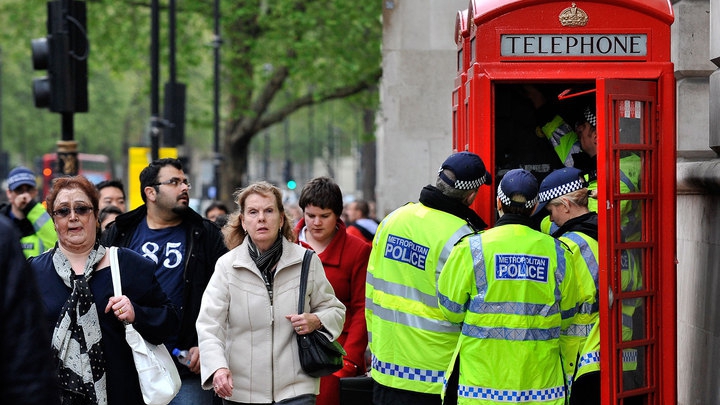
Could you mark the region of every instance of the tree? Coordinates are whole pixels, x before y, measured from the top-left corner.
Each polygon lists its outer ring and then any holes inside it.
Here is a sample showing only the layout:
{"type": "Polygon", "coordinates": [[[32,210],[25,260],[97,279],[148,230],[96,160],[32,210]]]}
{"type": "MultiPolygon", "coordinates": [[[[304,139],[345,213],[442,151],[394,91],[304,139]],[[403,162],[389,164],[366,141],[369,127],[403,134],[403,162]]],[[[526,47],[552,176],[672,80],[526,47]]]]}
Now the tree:
{"type": "MultiPolygon", "coordinates": [[[[380,55],[382,2],[339,0],[222,0],[222,68],[223,166],[220,198],[228,202],[231,191],[246,184],[249,145],[258,134],[304,108],[329,101],[351,98],[358,111],[375,108],[378,104],[376,87],[381,75],[380,55]]],[[[91,44],[89,67],[90,113],[76,115],[76,130],[87,142],[116,154],[127,143],[133,144],[143,136],[149,120],[145,99],[149,99],[149,58],[150,0],[87,0],[88,28],[91,44]],[[94,137],[95,134],[110,134],[111,139],[94,137]]],[[[208,150],[212,139],[212,59],[209,45],[213,39],[213,0],[178,0],[178,80],[188,84],[186,131],[191,150],[208,150]]],[[[11,54],[18,65],[30,67],[29,39],[45,35],[45,1],[3,0],[0,4],[0,39],[12,49],[2,54],[6,64],[11,54]]],[[[31,74],[13,70],[16,75],[12,80],[15,91],[27,92],[26,100],[11,101],[13,114],[41,115],[44,123],[55,118],[33,112],[30,89],[31,74]]],[[[22,133],[33,132],[24,138],[32,149],[41,143],[44,150],[60,137],[50,136],[42,125],[28,118],[28,126],[22,126],[22,133]],[[36,136],[41,142],[31,141],[36,136]]],[[[161,61],[167,63],[167,40],[163,38],[161,61]]],[[[163,9],[161,34],[167,35],[167,15],[163,9]]]]}
{"type": "Polygon", "coordinates": [[[224,49],[226,74],[229,67],[234,72],[226,75],[230,89],[227,120],[225,128],[226,164],[223,171],[223,190],[226,194],[246,182],[249,143],[260,131],[280,122],[295,111],[310,105],[347,97],[366,91],[375,91],[380,75],[381,2],[357,2],[344,0],[322,1],[285,0],[266,3],[269,7],[263,8],[263,1],[245,2],[245,7],[236,9],[225,28],[226,47],[224,49]]]}

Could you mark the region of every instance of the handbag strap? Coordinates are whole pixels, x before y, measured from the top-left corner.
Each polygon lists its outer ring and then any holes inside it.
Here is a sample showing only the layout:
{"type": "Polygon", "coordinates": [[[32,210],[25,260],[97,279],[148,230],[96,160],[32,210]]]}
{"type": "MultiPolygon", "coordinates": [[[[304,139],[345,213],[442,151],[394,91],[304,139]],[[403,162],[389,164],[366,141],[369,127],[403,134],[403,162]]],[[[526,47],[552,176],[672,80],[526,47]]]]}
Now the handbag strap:
{"type": "Polygon", "coordinates": [[[114,246],[108,248],[110,258],[111,270],[113,285],[114,295],[118,296],[122,295],[122,289],[119,269],[118,256],[118,248],[114,246]]]}
{"type": "Polygon", "coordinates": [[[313,253],[314,252],[308,249],[305,252],[303,259],[301,271],[299,300],[297,313],[301,315],[304,311],[304,305],[305,297],[307,286],[307,282],[309,270],[309,266],[313,253]]]}

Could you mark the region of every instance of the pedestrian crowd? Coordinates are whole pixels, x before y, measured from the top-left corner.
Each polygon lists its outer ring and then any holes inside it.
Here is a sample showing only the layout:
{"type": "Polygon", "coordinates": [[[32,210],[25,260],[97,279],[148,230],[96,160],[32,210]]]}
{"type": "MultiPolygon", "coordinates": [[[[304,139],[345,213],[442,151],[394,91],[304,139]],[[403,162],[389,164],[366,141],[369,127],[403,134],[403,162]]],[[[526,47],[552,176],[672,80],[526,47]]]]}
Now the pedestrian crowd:
{"type": "MultiPolygon", "coordinates": [[[[191,184],[180,160],[168,157],[151,162],[139,175],[142,205],[128,211],[123,184],[118,179],[94,185],[82,176],[56,178],[44,205],[36,201],[35,175],[25,167],[14,168],[7,179],[9,204],[0,207],[0,234],[2,338],[11,358],[4,360],[1,395],[12,403],[75,404],[143,404],[143,400],[131,351],[125,340],[124,324],[131,324],[149,342],[184,352],[182,360],[174,359],[182,385],[170,404],[254,404],[335,405],[343,403],[404,404],[490,404],[495,403],[600,404],[600,345],[598,311],[598,229],[596,207],[590,195],[597,179],[588,179],[588,170],[568,165],[539,180],[527,170],[513,169],[494,179],[479,156],[468,151],[450,154],[440,166],[434,183],[421,189],[418,201],[405,204],[378,221],[371,212],[371,201],[356,200],[344,206],[341,188],[329,177],[316,177],[303,186],[296,204],[285,206],[280,188],[261,180],[233,193],[234,210],[214,201],[201,216],[189,206],[191,184]],[[346,352],[339,370],[323,377],[312,377],[301,368],[296,337],[318,332],[340,343],[346,352]],[[491,228],[473,208],[482,189],[495,187],[497,218],[491,228]],[[108,250],[118,246],[123,294],[114,296],[108,250]],[[341,388],[349,381],[367,381],[366,396],[344,397],[341,388]],[[299,284],[305,251],[311,250],[307,286],[299,284]],[[300,291],[305,291],[305,307],[298,311],[300,291]]],[[[582,135],[593,130],[592,115],[577,127],[582,135]]],[[[640,284],[629,264],[626,278],[640,284]]]]}

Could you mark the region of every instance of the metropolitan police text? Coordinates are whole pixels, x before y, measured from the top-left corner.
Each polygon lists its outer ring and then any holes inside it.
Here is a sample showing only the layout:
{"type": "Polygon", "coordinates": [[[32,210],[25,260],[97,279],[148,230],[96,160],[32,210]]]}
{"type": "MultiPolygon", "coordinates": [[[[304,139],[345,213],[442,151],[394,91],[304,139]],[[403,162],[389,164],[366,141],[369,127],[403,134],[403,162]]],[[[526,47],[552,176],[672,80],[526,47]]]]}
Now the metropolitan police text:
{"type": "Polygon", "coordinates": [[[420,245],[408,239],[392,235],[389,235],[386,243],[384,257],[393,260],[405,263],[422,270],[425,270],[425,264],[429,250],[426,246],[420,245]]]}
{"type": "Polygon", "coordinates": [[[496,254],[495,259],[496,279],[513,280],[528,280],[546,283],[548,279],[549,258],[545,257],[519,254],[496,254]]]}

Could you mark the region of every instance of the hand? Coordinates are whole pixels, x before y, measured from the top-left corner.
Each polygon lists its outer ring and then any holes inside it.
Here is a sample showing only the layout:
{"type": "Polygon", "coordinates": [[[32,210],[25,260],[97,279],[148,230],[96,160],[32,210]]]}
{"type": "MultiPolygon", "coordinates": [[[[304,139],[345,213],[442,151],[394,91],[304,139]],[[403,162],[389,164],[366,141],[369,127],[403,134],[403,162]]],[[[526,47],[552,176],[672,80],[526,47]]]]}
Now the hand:
{"type": "Polygon", "coordinates": [[[309,313],[305,313],[301,314],[294,314],[285,316],[291,323],[296,333],[300,335],[308,334],[322,327],[322,324],[319,318],[315,314],[309,313]]]}
{"type": "Polygon", "coordinates": [[[134,307],[128,297],[124,295],[120,296],[114,296],[110,298],[108,303],[105,309],[105,314],[112,310],[117,319],[122,322],[129,323],[133,323],[135,319],[134,307]]]}
{"type": "Polygon", "coordinates": [[[213,375],[213,387],[216,394],[222,398],[229,399],[232,395],[233,383],[231,374],[229,368],[219,368],[213,375]]]}
{"type": "Polygon", "coordinates": [[[192,347],[188,350],[189,354],[190,362],[187,366],[193,373],[198,374],[200,373],[199,348],[196,346],[192,347]]]}

